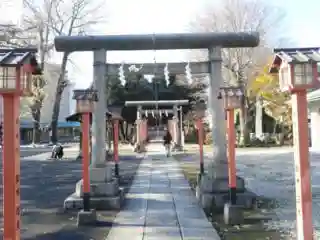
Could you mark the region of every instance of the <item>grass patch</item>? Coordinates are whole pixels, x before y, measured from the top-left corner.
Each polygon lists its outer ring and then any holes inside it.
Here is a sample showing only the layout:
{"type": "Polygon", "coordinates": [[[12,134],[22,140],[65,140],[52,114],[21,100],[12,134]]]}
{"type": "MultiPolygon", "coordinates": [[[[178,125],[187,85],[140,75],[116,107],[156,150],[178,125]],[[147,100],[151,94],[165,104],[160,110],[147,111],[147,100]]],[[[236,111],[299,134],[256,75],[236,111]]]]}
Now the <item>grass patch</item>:
{"type": "MultiPolygon", "coordinates": [[[[286,236],[274,230],[267,230],[264,223],[271,220],[274,216],[274,211],[269,207],[272,206],[273,201],[268,199],[260,199],[258,204],[259,208],[251,210],[246,210],[244,213],[245,219],[245,223],[241,225],[231,226],[224,224],[223,218],[223,214],[213,214],[207,215],[208,218],[212,223],[214,227],[218,232],[222,240],[279,240],[286,239],[286,236]]],[[[174,157],[180,162],[180,166],[185,176],[188,180],[188,181],[194,191],[197,184],[197,176],[199,172],[199,162],[191,161],[183,161],[184,158],[189,157],[188,154],[181,154],[174,157]]]]}

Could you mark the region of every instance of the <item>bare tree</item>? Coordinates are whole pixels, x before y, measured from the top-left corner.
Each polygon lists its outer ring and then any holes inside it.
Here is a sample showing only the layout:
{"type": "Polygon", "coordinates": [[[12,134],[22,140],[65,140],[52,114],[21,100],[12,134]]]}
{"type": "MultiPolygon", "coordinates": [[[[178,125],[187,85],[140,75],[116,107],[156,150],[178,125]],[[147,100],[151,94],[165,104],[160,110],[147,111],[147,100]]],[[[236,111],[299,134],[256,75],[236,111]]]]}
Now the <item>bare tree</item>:
{"type": "MultiPolygon", "coordinates": [[[[27,21],[32,25],[36,25],[43,34],[40,34],[40,47],[38,48],[45,52],[44,56],[48,56],[51,51],[54,47],[54,37],[62,35],[67,36],[84,34],[86,32],[90,30],[90,27],[103,22],[104,17],[100,16],[103,3],[97,3],[96,1],[84,0],[74,0],[70,1],[56,0],[44,0],[38,1],[28,0],[24,0],[25,6],[29,12],[27,21]]],[[[55,144],[58,140],[57,131],[57,125],[59,116],[62,94],[65,88],[69,83],[66,77],[66,70],[70,55],[68,52],[62,54],[59,77],[56,89],[55,99],[53,108],[51,124],[51,129],[52,133],[51,140],[55,144]]],[[[46,60],[44,58],[40,60],[46,60]]]]}
{"type": "Polygon", "coordinates": [[[3,47],[11,48],[20,47],[33,47],[38,45],[40,60],[39,68],[33,77],[32,82],[32,90],[33,92],[32,97],[27,97],[21,98],[21,108],[20,106],[21,113],[21,117],[32,117],[33,123],[33,135],[32,142],[37,144],[40,140],[41,133],[40,126],[41,110],[45,97],[45,93],[43,89],[46,84],[46,81],[41,71],[44,67],[45,58],[50,50],[46,50],[48,39],[43,36],[49,31],[45,29],[45,25],[37,20],[37,21],[31,22],[26,19],[28,21],[24,21],[24,25],[20,27],[15,26],[11,25],[2,25],[0,31],[0,35],[4,36],[0,44],[3,47]]]}
{"type": "MultiPolygon", "coordinates": [[[[280,29],[285,16],[282,10],[260,0],[223,0],[218,4],[206,6],[205,10],[191,24],[191,28],[196,31],[237,32],[259,32],[261,40],[260,46],[256,48],[223,49],[222,53],[223,63],[223,76],[228,84],[241,86],[246,89],[249,82],[253,80],[255,75],[263,68],[272,52],[272,47],[276,44],[279,39],[283,39],[280,29]]],[[[249,117],[249,109],[252,105],[247,97],[244,96],[240,114],[241,143],[245,145],[249,138],[248,123],[253,120],[249,117]]],[[[196,52],[196,58],[203,58],[203,52],[196,52]]]]}

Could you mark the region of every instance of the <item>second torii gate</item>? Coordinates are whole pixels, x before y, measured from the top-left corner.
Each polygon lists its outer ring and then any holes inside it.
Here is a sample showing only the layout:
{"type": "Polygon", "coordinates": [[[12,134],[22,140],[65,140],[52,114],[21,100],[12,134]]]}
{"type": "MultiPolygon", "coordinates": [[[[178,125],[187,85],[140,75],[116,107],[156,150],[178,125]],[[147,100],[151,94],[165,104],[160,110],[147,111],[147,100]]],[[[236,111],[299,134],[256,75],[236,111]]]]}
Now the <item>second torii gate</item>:
{"type": "MultiPolygon", "coordinates": [[[[126,101],[124,106],[132,106],[137,107],[137,144],[137,148],[144,152],[145,148],[144,143],[147,138],[147,120],[142,118],[142,114],[144,110],[144,112],[153,111],[157,113],[165,110],[157,109],[154,110],[148,109],[143,110],[142,107],[147,106],[172,106],[173,119],[168,123],[168,128],[171,133],[173,137],[173,141],[175,145],[175,149],[181,149],[181,138],[183,134],[183,128],[179,129],[178,107],[184,105],[188,105],[190,101],[186,100],[160,100],[158,101],[126,101]]],[[[169,110],[166,111],[169,112],[169,110]]],[[[182,119],[179,120],[182,121],[182,119]]]]}

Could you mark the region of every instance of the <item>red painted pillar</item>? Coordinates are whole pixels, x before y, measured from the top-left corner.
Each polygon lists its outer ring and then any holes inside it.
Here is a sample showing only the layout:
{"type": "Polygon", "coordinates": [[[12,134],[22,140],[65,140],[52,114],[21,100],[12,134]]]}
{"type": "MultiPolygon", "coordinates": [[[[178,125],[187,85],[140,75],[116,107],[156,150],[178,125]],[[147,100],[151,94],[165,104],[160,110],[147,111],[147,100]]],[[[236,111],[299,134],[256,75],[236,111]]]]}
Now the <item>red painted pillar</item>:
{"type": "Polygon", "coordinates": [[[114,153],[115,169],[115,176],[118,177],[119,177],[119,164],[118,166],[119,160],[119,152],[118,148],[119,134],[119,120],[114,120],[114,132],[113,137],[114,135],[113,143],[114,153]]]}
{"type": "Polygon", "coordinates": [[[90,113],[83,113],[82,116],[82,148],[83,162],[82,166],[83,182],[83,210],[86,211],[90,211],[90,186],[89,171],[90,153],[89,148],[90,144],[89,141],[90,121],[90,113]]]}
{"type": "Polygon", "coordinates": [[[4,114],[3,119],[3,165],[3,204],[4,240],[20,240],[20,229],[21,225],[20,218],[20,151],[20,137],[19,118],[20,100],[19,95],[9,94],[4,94],[3,97],[4,114]]]}
{"type": "Polygon", "coordinates": [[[144,119],[144,139],[145,143],[146,143],[148,132],[147,123],[147,119],[144,119]]]}
{"type": "Polygon", "coordinates": [[[142,144],[145,144],[147,136],[147,128],[146,119],[142,119],[141,122],[141,140],[142,144]]]}
{"type": "Polygon", "coordinates": [[[295,175],[296,201],[297,235],[297,240],[302,240],[313,239],[313,232],[312,209],[312,194],[311,189],[310,168],[309,156],[308,131],[308,113],[307,111],[308,107],[306,95],[307,94],[306,90],[301,90],[303,91],[298,91],[292,94],[292,104],[293,126],[294,153],[295,171],[295,175]]]}
{"type": "Polygon", "coordinates": [[[136,130],[137,134],[137,144],[140,145],[141,145],[141,119],[137,119],[139,120],[136,120],[136,124],[137,132],[136,130]]]}

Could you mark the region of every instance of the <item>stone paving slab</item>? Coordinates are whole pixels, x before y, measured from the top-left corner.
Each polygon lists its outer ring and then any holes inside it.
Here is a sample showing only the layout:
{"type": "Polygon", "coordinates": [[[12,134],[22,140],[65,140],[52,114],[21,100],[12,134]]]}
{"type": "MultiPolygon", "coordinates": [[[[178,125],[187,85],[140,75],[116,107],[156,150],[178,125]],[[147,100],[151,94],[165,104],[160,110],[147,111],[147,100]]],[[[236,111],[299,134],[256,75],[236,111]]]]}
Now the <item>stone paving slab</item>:
{"type": "Polygon", "coordinates": [[[172,158],[167,158],[162,155],[151,155],[147,157],[141,162],[140,167],[134,180],[130,190],[126,196],[126,201],[124,209],[117,215],[112,228],[106,240],[123,239],[130,238],[130,240],[188,240],[204,240],[208,239],[213,240],[221,240],[216,231],[206,217],[182,172],[177,162],[172,158]]]}

